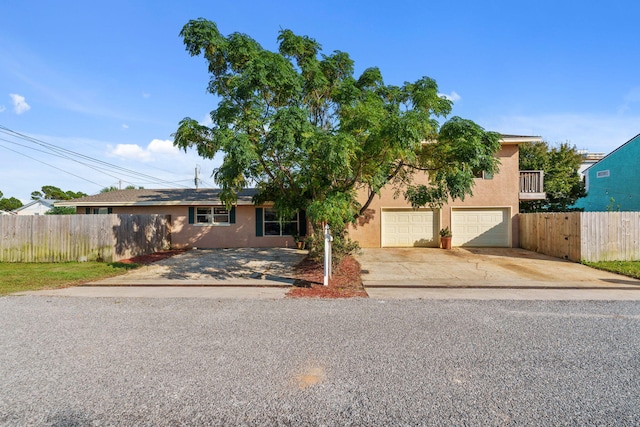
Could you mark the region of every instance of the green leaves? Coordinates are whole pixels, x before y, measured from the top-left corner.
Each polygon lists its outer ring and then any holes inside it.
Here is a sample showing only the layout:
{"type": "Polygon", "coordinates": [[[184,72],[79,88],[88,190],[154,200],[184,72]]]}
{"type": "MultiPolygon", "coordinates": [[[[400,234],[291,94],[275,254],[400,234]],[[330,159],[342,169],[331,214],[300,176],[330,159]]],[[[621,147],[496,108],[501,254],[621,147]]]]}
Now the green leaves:
{"type": "Polygon", "coordinates": [[[544,189],[547,195],[546,200],[526,201],[520,202],[520,211],[525,212],[538,212],[542,211],[559,212],[571,210],[570,206],[574,204],[577,199],[585,195],[584,185],[578,173],[579,168],[582,162],[582,157],[575,148],[566,143],[561,144],[557,147],[551,148],[547,142],[523,144],[520,149],[520,170],[544,170],[544,189]]]}
{"type": "Polygon", "coordinates": [[[227,204],[234,203],[238,190],[253,185],[259,190],[254,199],[256,203],[272,202],[282,217],[303,208],[314,225],[328,223],[335,229],[342,229],[364,211],[373,196],[386,186],[396,186],[396,191],[404,191],[417,171],[430,171],[431,185],[408,188],[408,197],[415,206],[443,203],[448,197],[461,198],[470,193],[473,182],[472,170],[480,168],[494,173],[498,162],[493,156],[499,147],[496,137],[469,121],[453,118],[440,129],[435,117],[444,117],[451,112],[452,102],[439,96],[436,81],[427,77],[399,86],[385,85],[381,72],[377,67],[367,68],[358,78],[354,77],[354,63],[347,53],[339,51],[324,55],[317,40],[284,29],[278,35],[279,48],[277,52],[267,51],[248,35],[237,33],[223,36],[214,23],[199,18],[186,24],[180,34],[190,55],[204,55],[210,76],[208,90],[220,99],[211,114],[212,126],[205,126],[190,118],[182,119],[174,136],[174,145],[184,149],[194,146],[202,157],[212,158],[219,152],[225,153],[223,163],[214,173],[214,179],[222,189],[221,197],[227,204]],[[368,201],[362,206],[357,200],[358,191],[366,191],[368,201]]]}

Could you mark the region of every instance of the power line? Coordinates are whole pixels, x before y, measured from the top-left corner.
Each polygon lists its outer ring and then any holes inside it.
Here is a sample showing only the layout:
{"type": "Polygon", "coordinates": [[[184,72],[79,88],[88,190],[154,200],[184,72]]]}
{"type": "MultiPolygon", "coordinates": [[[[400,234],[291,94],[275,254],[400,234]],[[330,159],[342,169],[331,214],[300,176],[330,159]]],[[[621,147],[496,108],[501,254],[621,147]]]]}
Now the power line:
{"type": "MultiPolygon", "coordinates": [[[[162,179],[113,164],[70,150],[46,142],[23,134],[0,125],[0,132],[16,138],[36,144],[48,150],[43,152],[73,161],[96,171],[115,178],[120,178],[106,172],[105,167],[116,170],[114,173],[119,173],[131,177],[149,180],[153,183],[169,184],[175,186],[174,182],[162,179]],[[94,163],[93,165],[85,163],[72,156],[94,163]]],[[[3,139],[3,140],[19,145],[21,144],[3,139]]],[[[189,188],[188,186],[176,185],[185,188],[189,188]]],[[[50,166],[48,163],[40,162],[50,166]]]]}
{"type": "Polygon", "coordinates": [[[4,148],[15,153],[31,159],[38,162],[46,165],[63,172],[91,183],[100,186],[102,185],[83,177],[72,173],[52,165],[32,157],[25,154],[9,148],[3,145],[0,145],[0,147],[4,148]]]}

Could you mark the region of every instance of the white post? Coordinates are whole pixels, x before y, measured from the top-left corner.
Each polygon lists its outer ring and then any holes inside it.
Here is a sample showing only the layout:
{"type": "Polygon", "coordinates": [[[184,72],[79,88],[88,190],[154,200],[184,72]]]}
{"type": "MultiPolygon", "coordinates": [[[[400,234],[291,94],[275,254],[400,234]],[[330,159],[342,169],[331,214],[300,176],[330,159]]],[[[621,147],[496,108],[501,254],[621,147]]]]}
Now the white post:
{"type": "Polygon", "coordinates": [[[328,224],[324,228],[324,286],[328,286],[331,275],[331,266],[332,262],[331,257],[332,257],[331,248],[333,238],[330,233],[330,228],[328,224]]]}

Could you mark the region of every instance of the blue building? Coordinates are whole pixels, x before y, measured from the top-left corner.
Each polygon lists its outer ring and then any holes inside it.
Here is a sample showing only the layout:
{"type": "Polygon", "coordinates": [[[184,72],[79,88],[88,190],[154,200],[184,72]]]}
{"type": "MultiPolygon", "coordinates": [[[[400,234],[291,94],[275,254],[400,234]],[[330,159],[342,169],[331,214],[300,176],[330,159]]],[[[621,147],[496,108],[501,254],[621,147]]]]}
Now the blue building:
{"type": "Polygon", "coordinates": [[[599,211],[640,211],[640,133],[584,171],[587,195],[576,202],[574,206],[583,209],[588,212],[599,211]]]}

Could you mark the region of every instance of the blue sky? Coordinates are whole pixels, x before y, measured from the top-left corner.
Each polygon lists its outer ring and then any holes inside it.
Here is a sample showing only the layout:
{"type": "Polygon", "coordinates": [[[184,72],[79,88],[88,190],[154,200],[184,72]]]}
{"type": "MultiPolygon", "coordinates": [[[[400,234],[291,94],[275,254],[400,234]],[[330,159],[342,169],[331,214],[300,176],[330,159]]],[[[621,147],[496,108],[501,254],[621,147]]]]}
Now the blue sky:
{"type": "Polygon", "coordinates": [[[609,152],[640,132],[640,29],[636,24],[640,3],[635,1],[588,2],[563,0],[527,2],[501,1],[349,1],[184,1],[32,1],[0,3],[0,126],[110,164],[98,170],[75,161],[50,155],[42,146],[0,132],[0,192],[28,202],[30,193],[46,184],[95,195],[104,186],[132,184],[151,188],[193,185],[194,169],[198,164],[204,187],[214,185],[210,174],[217,162],[198,158],[195,153],[178,152],[170,142],[179,120],[187,116],[203,121],[216,104],[216,99],[205,91],[208,80],[204,59],[189,57],[177,33],[188,20],[203,17],[217,23],[221,33],[244,32],[267,48],[275,49],[278,30],[287,28],[318,40],[326,52],[347,51],[355,61],[356,73],[378,65],[387,84],[401,84],[427,75],[437,81],[441,92],[455,99],[453,114],[473,120],[485,128],[504,133],[539,135],[554,145],[565,141],[589,151],[609,152]],[[139,176],[110,165],[142,173],[157,179],[139,176]]]}

